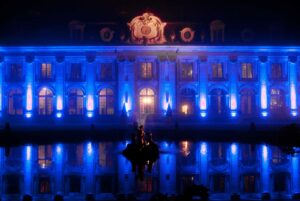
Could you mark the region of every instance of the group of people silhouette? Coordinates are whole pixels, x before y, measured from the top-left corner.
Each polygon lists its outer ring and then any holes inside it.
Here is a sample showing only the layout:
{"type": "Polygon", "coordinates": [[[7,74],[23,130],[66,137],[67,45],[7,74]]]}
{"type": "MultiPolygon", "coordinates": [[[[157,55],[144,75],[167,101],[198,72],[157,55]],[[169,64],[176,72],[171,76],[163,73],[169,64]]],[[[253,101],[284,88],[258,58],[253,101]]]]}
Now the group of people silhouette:
{"type": "Polygon", "coordinates": [[[159,149],[157,145],[153,140],[152,137],[152,133],[144,131],[144,127],[145,126],[141,125],[140,126],[136,128],[134,133],[132,133],[131,139],[131,143],[127,145],[126,149],[124,150],[123,151],[123,155],[131,162],[132,166],[132,172],[136,172],[137,169],[137,176],[141,181],[144,180],[144,176],[145,166],[147,166],[147,171],[150,172],[152,171],[153,163],[158,159],[159,155],[159,149]]]}

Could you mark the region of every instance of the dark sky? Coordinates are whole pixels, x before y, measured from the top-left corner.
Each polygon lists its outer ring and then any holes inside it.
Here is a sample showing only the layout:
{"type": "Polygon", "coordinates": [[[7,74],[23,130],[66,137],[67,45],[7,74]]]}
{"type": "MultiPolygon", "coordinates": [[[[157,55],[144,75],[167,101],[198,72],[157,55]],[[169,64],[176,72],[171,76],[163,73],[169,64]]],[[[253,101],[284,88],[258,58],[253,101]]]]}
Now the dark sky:
{"type": "Polygon", "coordinates": [[[140,14],[146,11],[150,11],[159,16],[164,21],[181,21],[202,23],[207,24],[214,19],[220,19],[224,21],[227,29],[238,29],[249,28],[257,30],[273,27],[275,31],[283,32],[287,38],[292,37],[297,41],[300,36],[300,10],[295,1],[285,0],[260,1],[256,0],[249,1],[247,0],[231,1],[213,0],[212,1],[206,0],[134,0],[2,0],[0,3],[0,22],[2,25],[0,29],[0,37],[10,35],[10,32],[14,30],[14,27],[24,23],[32,22],[38,27],[61,27],[66,26],[70,20],[78,19],[87,22],[110,21],[116,21],[127,22],[135,16],[140,14]]]}

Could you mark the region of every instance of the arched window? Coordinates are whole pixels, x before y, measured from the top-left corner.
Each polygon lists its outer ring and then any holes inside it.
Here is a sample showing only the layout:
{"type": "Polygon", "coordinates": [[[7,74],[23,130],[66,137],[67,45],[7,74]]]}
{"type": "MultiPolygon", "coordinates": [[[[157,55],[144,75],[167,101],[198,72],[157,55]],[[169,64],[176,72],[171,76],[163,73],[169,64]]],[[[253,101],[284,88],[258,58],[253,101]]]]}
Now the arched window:
{"type": "Polygon", "coordinates": [[[180,94],[180,112],[185,115],[189,115],[194,114],[195,108],[195,94],[196,94],[194,90],[189,88],[186,88],[182,90],[180,94]]]}
{"type": "Polygon", "coordinates": [[[240,110],[242,115],[250,115],[254,113],[255,111],[255,94],[254,90],[250,89],[243,89],[240,93],[240,110]]]}
{"type": "Polygon", "coordinates": [[[99,104],[99,114],[102,115],[110,115],[114,114],[114,94],[112,90],[108,88],[103,88],[99,93],[99,100],[98,98],[99,104]]]}
{"type": "Polygon", "coordinates": [[[139,95],[140,95],[139,99],[140,107],[140,113],[143,114],[153,114],[155,110],[154,108],[155,104],[155,98],[154,91],[152,89],[148,88],[145,88],[141,90],[139,95]]]}
{"type": "Polygon", "coordinates": [[[275,88],[273,88],[271,89],[270,104],[270,108],[271,112],[276,113],[282,113],[284,111],[285,107],[285,95],[283,90],[275,88]]]}
{"type": "Polygon", "coordinates": [[[227,108],[226,104],[226,100],[227,92],[222,89],[214,89],[209,93],[210,97],[210,109],[212,113],[212,115],[224,115],[226,112],[227,108]]]}
{"type": "Polygon", "coordinates": [[[84,95],[82,90],[77,88],[72,88],[74,89],[69,90],[68,97],[68,113],[71,115],[83,115],[84,111],[83,112],[84,100],[84,95]]]}
{"type": "Polygon", "coordinates": [[[22,89],[18,88],[14,88],[16,89],[11,89],[8,94],[8,114],[11,115],[22,115],[23,113],[23,94],[22,89]]]}
{"type": "Polygon", "coordinates": [[[43,88],[39,91],[38,96],[38,114],[41,115],[51,115],[53,112],[53,93],[50,89],[46,88],[43,88]]]}

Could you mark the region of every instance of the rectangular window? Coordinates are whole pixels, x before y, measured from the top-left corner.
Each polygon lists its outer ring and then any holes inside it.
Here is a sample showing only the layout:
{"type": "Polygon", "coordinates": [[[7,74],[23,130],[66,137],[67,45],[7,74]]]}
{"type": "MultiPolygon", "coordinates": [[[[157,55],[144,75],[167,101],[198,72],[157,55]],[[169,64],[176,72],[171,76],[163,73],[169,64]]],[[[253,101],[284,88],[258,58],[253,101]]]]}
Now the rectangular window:
{"type": "Polygon", "coordinates": [[[217,175],[213,175],[213,187],[212,191],[215,193],[225,193],[226,191],[226,176],[221,174],[215,174],[217,175]]]}
{"type": "Polygon", "coordinates": [[[104,63],[100,65],[99,75],[98,80],[103,81],[108,81],[113,80],[113,67],[112,63],[104,63]]]}
{"type": "Polygon", "coordinates": [[[81,177],[77,175],[71,175],[73,176],[69,176],[69,192],[72,193],[81,193],[81,177]]]}
{"type": "Polygon", "coordinates": [[[20,192],[20,176],[15,174],[11,174],[7,175],[3,175],[4,187],[4,192],[2,193],[7,194],[19,194],[20,192]]]}
{"type": "Polygon", "coordinates": [[[99,193],[113,193],[113,181],[114,179],[112,175],[103,175],[99,177],[99,193]]]}
{"type": "Polygon", "coordinates": [[[197,183],[198,177],[197,179],[197,175],[184,175],[180,177],[180,187],[181,192],[183,192],[189,187],[196,183],[197,183]]]}
{"type": "Polygon", "coordinates": [[[212,79],[223,79],[224,77],[224,71],[222,63],[215,63],[213,64],[212,65],[212,79]]]}
{"type": "Polygon", "coordinates": [[[10,155],[6,156],[5,161],[5,165],[12,167],[17,167],[21,165],[22,163],[22,148],[20,147],[13,147],[11,148],[10,149],[9,154],[10,155]]]}
{"type": "Polygon", "coordinates": [[[67,157],[68,157],[67,159],[68,165],[75,166],[81,166],[83,163],[83,145],[81,144],[75,145],[77,144],[71,144],[73,145],[68,145],[68,149],[67,153],[68,153],[67,157]]]}
{"type": "Polygon", "coordinates": [[[281,64],[279,63],[273,63],[271,67],[271,78],[274,79],[282,79],[283,77],[283,69],[281,64]]]}
{"type": "Polygon", "coordinates": [[[241,68],[242,68],[241,71],[241,77],[242,79],[246,79],[250,80],[254,78],[253,71],[253,65],[250,63],[242,63],[241,68]]]}
{"type": "Polygon", "coordinates": [[[50,63],[42,63],[41,65],[41,69],[40,73],[41,77],[41,80],[51,80],[52,78],[52,64],[50,63]]]}
{"type": "Polygon", "coordinates": [[[70,74],[70,81],[82,81],[82,64],[80,63],[73,63],[72,65],[71,63],[70,74]]]}
{"type": "Polygon", "coordinates": [[[144,180],[142,181],[138,180],[138,192],[143,193],[152,193],[153,191],[153,178],[150,176],[146,176],[144,180]]]}
{"type": "Polygon", "coordinates": [[[99,166],[104,168],[108,168],[112,167],[113,163],[111,155],[111,151],[113,150],[112,147],[112,143],[104,142],[100,143],[99,144],[98,150],[99,152],[99,166]]]}
{"type": "Polygon", "coordinates": [[[181,80],[184,81],[193,80],[193,63],[182,63],[181,66],[181,70],[180,74],[181,76],[181,80]]]}
{"type": "Polygon", "coordinates": [[[153,66],[151,62],[145,62],[141,63],[141,78],[144,79],[152,79],[153,77],[153,66]]]}
{"type": "Polygon", "coordinates": [[[42,168],[46,168],[50,166],[51,166],[52,162],[52,149],[51,145],[39,145],[38,148],[38,163],[41,169],[42,168]]]}
{"type": "Polygon", "coordinates": [[[254,175],[245,175],[243,178],[243,191],[246,193],[255,193],[256,191],[256,176],[254,175]]]}
{"type": "Polygon", "coordinates": [[[51,193],[51,187],[50,178],[48,177],[39,177],[38,182],[38,193],[43,194],[47,194],[51,193]]]}
{"type": "Polygon", "coordinates": [[[287,186],[287,174],[282,172],[274,174],[274,184],[273,182],[274,186],[273,186],[274,188],[274,192],[284,192],[288,189],[286,188],[287,186]]]}
{"type": "Polygon", "coordinates": [[[23,79],[23,72],[22,65],[20,64],[10,64],[9,69],[9,81],[11,81],[15,82],[22,81],[23,79]]]}

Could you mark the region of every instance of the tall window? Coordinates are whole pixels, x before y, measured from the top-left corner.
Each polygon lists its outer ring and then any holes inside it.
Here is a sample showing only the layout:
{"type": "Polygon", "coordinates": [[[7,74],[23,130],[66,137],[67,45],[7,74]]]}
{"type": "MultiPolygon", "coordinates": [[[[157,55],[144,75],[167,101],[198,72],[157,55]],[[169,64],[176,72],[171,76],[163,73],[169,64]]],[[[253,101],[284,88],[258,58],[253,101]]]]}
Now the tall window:
{"type": "Polygon", "coordinates": [[[243,176],[243,192],[246,193],[256,193],[256,187],[257,179],[255,174],[248,174],[243,176]]]}
{"type": "Polygon", "coordinates": [[[98,148],[99,162],[99,166],[104,168],[108,168],[112,167],[113,163],[113,161],[111,155],[111,151],[113,150],[112,143],[106,142],[100,142],[98,148]]]}
{"type": "Polygon", "coordinates": [[[272,147],[272,163],[275,164],[282,164],[286,162],[287,162],[288,158],[287,160],[287,155],[282,152],[278,147],[272,147]]]}
{"type": "Polygon", "coordinates": [[[51,145],[39,145],[38,148],[38,163],[41,168],[47,168],[47,167],[51,166],[52,162],[52,149],[51,145]]]}
{"type": "Polygon", "coordinates": [[[51,90],[47,88],[43,88],[39,91],[38,98],[38,114],[41,115],[51,115],[53,112],[53,94],[51,90]]]}
{"type": "Polygon", "coordinates": [[[271,78],[274,79],[282,79],[283,77],[283,69],[282,64],[278,63],[273,63],[271,66],[271,78]]]}
{"type": "Polygon", "coordinates": [[[138,180],[137,189],[138,187],[138,192],[141,193],[152,193],[153,191],[153,184],[154,182],[152,176],[145,176],[145,179],[142,181],[138,180]]]}
{"type": "Polygon", "coordinates": [[[151,79],[153,76],[153,64],[150,62],[145,62],[141,63],[141,78],[144,79],[151,79]]]}
{"type": "Polygon", "coordinates": [[[99,92],[99,114],[102,115],[113,115],[114,113],[114,94],[112,90],[113,89],[105,88],[99,92]]]}
{"type": "Polygon", "coordinates": [[[227,159],[227,148],[226,150],[227,146],[222,143],[215,143],[213,144],[212,145],[211,154],[212,164],[217,165],[221,165],[225,163],[226,163],[227,159]]]}
{"type": "Polygon", "coordinates": [[[252,63],[242,63],[241,70],[242,79],[252,79],[254,78],[253,69],[252,63]]]}
{"type": "Polygon", "coordinates": [[[70,90],[68,96],[68,113],[71,115],[83,115],[84,101],[84,95],[82,90],[77,88],[74,88],[70,90]]]}
{"type": "Polygon", "coordinates": [[[254,113],[255,109],[255,92],[251,89],[243,89],[240,93],[240,104],[241,114],[244,115],[250,115],[254,113]]]}
{"type": "Polygon", "coordinates": [[[68,144],[67,157],[67,161],[69,165],[74,166],[81,166],[83,163],[83,145],[81,144],[70,144],[69,146],[68,144]]]}
{"type": "Polygon", "coordinates": [[[181,66],[181,73],[180,71],[181,80],[185,81],[188,80],[193,80],[193,63],[182,63],[181,66]]]}
{"type": "Polygon", "coordinates": [[[274,192],[284,192],[288,190],[288,175],[289,177],[288,173],[284,172],[278,172],[280,173],[275,173],[273,176],[274,179],[273,184],[273,188],[274,192]]]}
{"type": "Polygon", "coordinates": [[[155,110],[154,108],[155,104],[155,95],[153,90],[149,88],[145,88],[141,90],[139,95],[140,95],[139,99],[140,107],[140,113],[143,114],[153,114],[155,110]]]}
{"type": "Polygon", "coordinates": [[[82,79],[82,64],[80,63],[73,63],[71,64],[70,73],[70,80],[73,81],[81,81],[82,79]]]}
{"type": "Polygon", "coordinates": [[[222,174],[216,174],[212,176],[212,181],[213,183],[212,188],[212,192],[217,193],[225,193],[226,191],[226,175],[222,174]]]}
{"type": "Polygon", "coordinates": [[[52,79],[52,64],[50,63],[42,63],[41,66],[41,70],[40,74],[41,76],[41,80],[48,80],[52,79]]]}
{"type": "Polygon", "coordinates": [[[48,176],[40,176],[38,179],[38,193],[43,194],[47,194],[51,193],[51,186],[50,177],[48,176]]]}
{"type": "Polygon", "coordinates": [[[210,93],[210,108],[212,112],[213,115],[222,116],[220,115],[225,115],[227,109],[226,104],[226,98],[227,94],[224,90],[220,89],[213,89],[210,93]]]}
{"type": "Polygon", "coordinates": [[[113,79],[113,67],[112,63],[102,63],[100,66],[100,74],[98,78],[102,81],[102,80],[106,81],[104,80],[108,80],[108,81],[113,79]]]}
{"type": "Polygon", "coordinates": [[[22,89],[18,88],[14,89],[11,89],[8,94],[8,114],[11,115],[22,115],[23,113],[23,94],[22,89]]]}
{"type": "Polygon", "coordinates": [[[10,149],[9,154],[6,158],[5,161],[5,165],[12,167],[17,167],[21,165],[22,163],[22,147],[13,147],[11,148],[10,149]]]}
{"type": "Polygon", "coordinates": [[[2,193],[7,194],[19,194],[20,192],[20,175],[16,174],[6,174],[8,175],[3,175],[3,182],[4,186],[3,184],[4,190],[3,188],[4,192],[2,193]]]}
{"type": "Polygon", "coordinates": [[[181,113],[185,115],[190,115],[194,114],[195,108],[196,107],[195,98],[196,94],[194,90],[189,88],[186,88],[181,91],[180,98],[181,98],[180,103],[181,104],[180,109],[181,113]]]}
{"type": "Polygon", "coordinates": [[[285,106],[285,96],[284,91],[280,89],[272,88],[271,91],[270,104],[270,108],[273,113],[279,113],[284,112],[285,106]]]}
{"type": "Polygon", "coordinates": [[[256,149],[255,145],[245,144],[241,146],[241,161],[243,165],[254,165],[256,160],[257,160],[256,157],[256,149]]]}
{"type": "Polygon", "coordinates": [[[20,64],[10,64],[9,69],[9,81],[22,81],[23,77],[23,72],[22,65],[20,64]]]}
{"type": "Polygon", "coordinates": [[[77,175],[72,175],[70,176],[69,177],[69,192],[72,193],[81,193],[81,176],[77,175]]]}
{"type": "Polygon", "coordinates": [[[212,79],[223,79],[224,77],[224,71],[222,63],[215,63],[213,64],[212,65],[212,79]]]}

